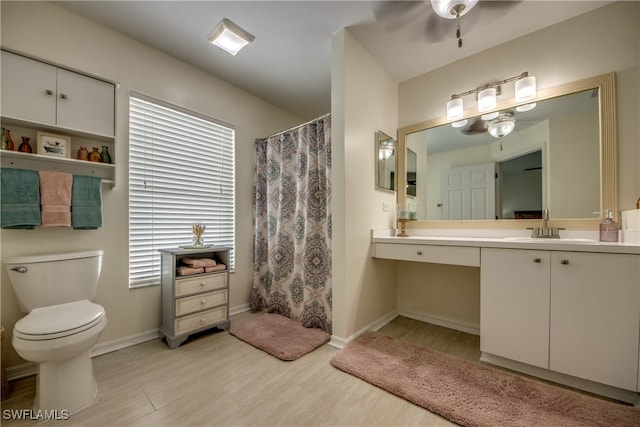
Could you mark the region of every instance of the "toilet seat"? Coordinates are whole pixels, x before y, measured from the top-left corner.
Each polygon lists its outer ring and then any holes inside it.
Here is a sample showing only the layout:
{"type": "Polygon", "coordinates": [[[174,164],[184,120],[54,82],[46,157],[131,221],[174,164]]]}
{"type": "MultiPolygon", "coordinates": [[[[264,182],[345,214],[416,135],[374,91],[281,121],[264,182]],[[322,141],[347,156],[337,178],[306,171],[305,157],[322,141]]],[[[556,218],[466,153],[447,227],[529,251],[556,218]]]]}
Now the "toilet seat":
{"type": "Polygon", "coordinates": [[[77,334],[98,325],[102,321],[105,316],[104,308],[87,300],[82,300],[67,303],[33,309],[28,315],[18,321],[14,327],[14,337],[31,341],[37,341],[57,339],[77,334]]]}

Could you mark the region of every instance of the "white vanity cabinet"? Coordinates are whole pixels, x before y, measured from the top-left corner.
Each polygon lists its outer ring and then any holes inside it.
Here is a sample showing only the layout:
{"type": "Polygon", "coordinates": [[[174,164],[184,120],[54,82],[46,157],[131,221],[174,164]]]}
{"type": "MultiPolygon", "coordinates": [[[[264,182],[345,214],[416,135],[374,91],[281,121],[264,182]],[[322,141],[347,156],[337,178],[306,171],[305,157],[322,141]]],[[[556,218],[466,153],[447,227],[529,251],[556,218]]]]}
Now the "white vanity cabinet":
{"type": "Polygon", "coordinates": [[[640,323],[640,256],[635,255],[567,252],[551,252],[551,293],[549,370],[555,371],[633,391],[637,388],[640,323]]]}
{"type": "Polygon", "coordinates": [[[549,362],[550,265],[550,251],[483,248],[481,252],[481,290],[480,313],[481,336],[480,351],[489,353],[527,364],[547,369],[549,362]]]}
{"type": "Polygon", "coordinates": [[[627,390],[636,391],[638,386],[638,354],[640,335],[640,256],[629,254],[609,254],[605,253],[483,248],[481,255],[481,351],[516,361],[627,390]]]}
{"type": "Polygon", "coordinates": [[[61,129],[114,138],[115,133],[115,84],[93,78],[6,51],[2,51],[2,94],[1,107],[3,117],[29,122],[35,125],[50,125],[61,129]]]}

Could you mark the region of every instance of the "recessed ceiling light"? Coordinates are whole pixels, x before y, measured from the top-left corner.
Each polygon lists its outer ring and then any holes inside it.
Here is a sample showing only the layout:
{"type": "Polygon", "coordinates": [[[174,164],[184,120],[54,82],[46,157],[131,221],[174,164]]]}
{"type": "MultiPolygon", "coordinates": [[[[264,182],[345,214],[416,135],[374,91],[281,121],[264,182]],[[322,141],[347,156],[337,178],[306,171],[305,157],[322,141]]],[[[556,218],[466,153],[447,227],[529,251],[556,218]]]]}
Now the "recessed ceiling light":
{"type": "Polygon", "coordinates": [[[223,19],[208,36],[211,43],[221,48],[234,56],[245,46],[254,41],[255,37],[232,22],[227,19],[223,19]]]}

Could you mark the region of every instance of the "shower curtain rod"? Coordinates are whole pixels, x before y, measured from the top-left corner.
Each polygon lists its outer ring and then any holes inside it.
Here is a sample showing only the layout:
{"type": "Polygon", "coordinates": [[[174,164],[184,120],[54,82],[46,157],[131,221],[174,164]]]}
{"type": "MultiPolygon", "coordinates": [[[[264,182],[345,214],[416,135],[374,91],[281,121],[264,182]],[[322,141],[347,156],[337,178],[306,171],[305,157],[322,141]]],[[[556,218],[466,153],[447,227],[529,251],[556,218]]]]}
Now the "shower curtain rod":
{"type": "Polygon", "coordinates": [[[273,134],[273,135],[268,136],[267,138],[271,138],[282,134],[293,130],[311,123],[315,121],[319,120],[331,115],[331,113],[328,113],[311,120],[310,120],[306,122],[292,127],[273,134]]]}

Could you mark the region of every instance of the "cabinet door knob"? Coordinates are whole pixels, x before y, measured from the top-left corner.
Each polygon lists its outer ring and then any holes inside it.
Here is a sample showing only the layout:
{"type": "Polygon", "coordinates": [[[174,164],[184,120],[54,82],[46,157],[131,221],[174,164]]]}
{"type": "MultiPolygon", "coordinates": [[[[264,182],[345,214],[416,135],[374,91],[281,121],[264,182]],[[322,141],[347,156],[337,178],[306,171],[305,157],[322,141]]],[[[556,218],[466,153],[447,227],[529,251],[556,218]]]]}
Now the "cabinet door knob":
{"type": "Polygon", "coordinates": [[[63,93],[61,93],[60,96],[60,98],[65,100],[67,99],[67,95],[63,93]]]}
{"type": "Polygon", "coordinates": [[[417,251],[417,255],[422,255],[422,251],[417,251]]]}
{"type": "Polygon", "coordinates": [[[204,317],[200,319],[201,323],[205,323],[206,322],[206,318],[204,317]]]}
{"type": "Polygon", "coordinates": [[[201,302],[202,305],[206,304],[206,299],[202,299],[201,302]]]}
{"type": "Polygon", "coordinates": [[[49,89],[47,89],[46,91],[45,89],[45,94],[50,96],[53,95],[53,91],[49,89]]]}
{"type": "Polygon", "coordinates": [[[569,260],[565,259],[563,259],[562,261],[561,259],[561,264],[563,265],[567,265],[569,264],[569,260]]]}
{"type": "Polygon", "coordinates": [[[534,258],[534,262],[537,263],[541,263],[542,259],[541,261],[541,258],[534,258]]]}
{"type": "Polygon", "coordinates": [[[206,286],[205,285],[205,282],[201,282],[200,285],[202,287],[206,286]]]}

